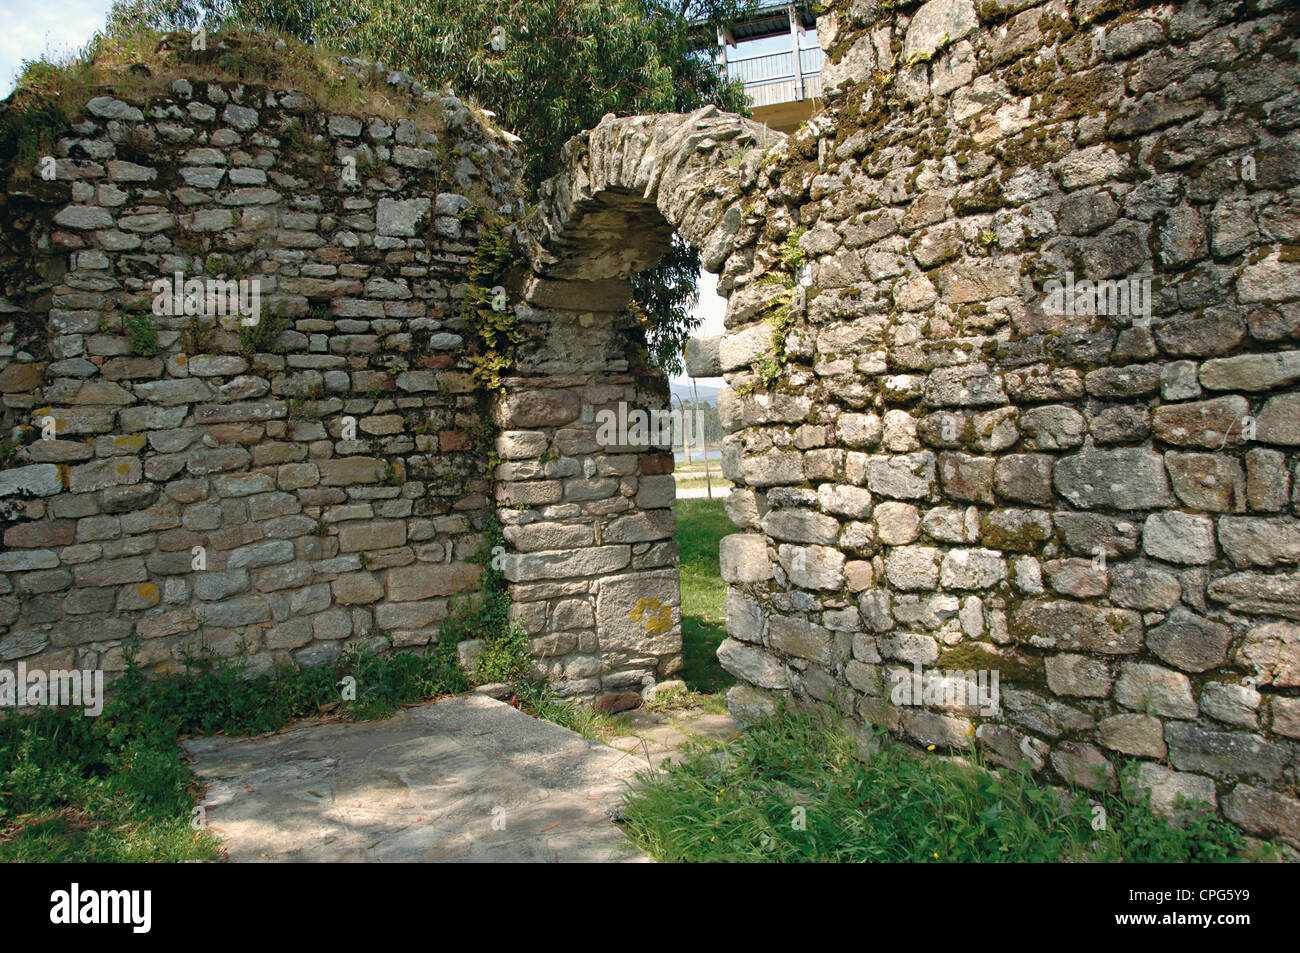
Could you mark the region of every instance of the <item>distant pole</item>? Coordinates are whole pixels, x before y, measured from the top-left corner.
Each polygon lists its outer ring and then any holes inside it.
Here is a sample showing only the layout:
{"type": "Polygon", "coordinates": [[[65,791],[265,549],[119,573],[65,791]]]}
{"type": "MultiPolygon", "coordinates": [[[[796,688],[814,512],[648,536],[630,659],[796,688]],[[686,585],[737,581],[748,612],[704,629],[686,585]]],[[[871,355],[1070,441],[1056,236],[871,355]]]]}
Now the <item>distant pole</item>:
{"type": "Polygon", "coordinates": [[[699,443],[703,451],[708,499],[712,499],[711,484],[711,479],[708,454],[709,450],[708,441],[704,434],[704,428],[700,420],[698,388],[696,380],[692,377],[692,385],[694,396],[694,405],[696,414],[697,428],[700,432],[699,437],[699,443]]]}
{"type": "Polygon", "coordinates": [[[687,435],[687,426],[686,411],[679,395],[675,395],[677,400],[683,424],[682,431],[682,442],[685,459],[684,463],[688,466],[691,464],[691,460],[689,442],[687,435]]]}
{"type": "Polygon", "coordinates": [[[805,89],[803,77],[799,39],[799,35],[802,30],[795,3],[789,3],[787,9],[790,25],[790,29],[794,62],[793,67],[796,97],[798,101],[803,101],[805,97],[805,89]]]}

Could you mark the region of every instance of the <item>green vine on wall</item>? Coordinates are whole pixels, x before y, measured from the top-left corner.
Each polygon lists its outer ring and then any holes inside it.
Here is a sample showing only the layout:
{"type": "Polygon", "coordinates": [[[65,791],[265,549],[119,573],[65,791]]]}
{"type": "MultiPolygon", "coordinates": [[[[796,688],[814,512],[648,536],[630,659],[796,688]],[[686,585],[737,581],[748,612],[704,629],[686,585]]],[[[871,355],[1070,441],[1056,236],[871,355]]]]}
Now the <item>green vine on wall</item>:
{"type": "MultiPolygon", "coordinates": [[[[467,288],[461,304],[461,317],[473,343],[468,359],[475,382],[483,388],[489,400],[505,396],[504,374],[514,365],[519,338],[515,314],[502,283],[515,261],[513,241],[505,218],[483,207],[476,212],[479,221],[477,245],[467,271],[467,288]]],[[[526,685],[531,664],[527,637],[519,625],[507,619],[511,601],[501,564],[506,548],[500,519],[494,511],[486,519],[483,545],[473,559],[482,566],[477,602],[462,605],[440,626],[439,643],[448,652],[465,639],[482,639],[483,647],[474,665],[473,677],[478,683],[510,682],[519,688],[526,685]]],[[[473,435],[474,450],[480,459],[486,459],[491,474],[499,462],[495,447],[497,430],[488,414],[481,425],[473,435]]],[[[462,224],[468,224],[470,209],[461,214],[462,224]]]]}
{"type": "MultiPolygon", "coordinates": [[[[767,349],[757,360],[757,371],[764,387],[770,390],[779,381],[787,357],[785,348],[787,331],[796,309],[799,270],[807,263],[807,252],[797,244],[807,229],[796,227],[789,234],[777,251],[777,259],[783,271],[770,273],[761,280],[765,283],[780,285],[786,290],[775,296],[763,311],[772,314],[772,332],[767,349]]],[[[750,393],[757,383],[737,389],[743,394],[750,393]]]]}
{"type": "Polygon", "coordinates": [[[460,308],[466,327],[476,340],[479,352],[469,357],[475,379],[491,392],[501,393],[505,390],[500,375],[514,364],[518,335],[514,313],[500,284],[513,261],[512,236],[505,230],[506,219],[485,211],[480,223],[478,244],[468,270],[468,286],[460,308]]]}
{"type": "Polygon", "coordinates": [[[438,650],[454,657],[459,643],[472,639],[482,640],[482,648],[474,664],[472,675],[475,683],[510,682],[519,692],[528,684],[531,661],[527,637],[518,623],[509,621],[510,596],[502,567],[502,560],[506,551],[502,525],[494,512],[486,520],[482,544],[471,560],[482,567],[477,598],[462,601],[440,625],[438,637],[438,650]]]}

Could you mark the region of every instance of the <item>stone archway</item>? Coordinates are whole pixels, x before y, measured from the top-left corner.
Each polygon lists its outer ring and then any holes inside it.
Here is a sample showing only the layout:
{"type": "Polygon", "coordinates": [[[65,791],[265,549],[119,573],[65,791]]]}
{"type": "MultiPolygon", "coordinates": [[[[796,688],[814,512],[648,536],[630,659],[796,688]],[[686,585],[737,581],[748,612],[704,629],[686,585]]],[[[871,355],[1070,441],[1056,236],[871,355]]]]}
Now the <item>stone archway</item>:
{"type": "Polygon", "coordinates": [[[718,291],[726,295],[752,260],[759,229],[746,226],[741,199],[755,182],[765,151],[785,139],[758,123],[710,107],[692,113],[604,120],[564,146],[564,170],[542,186],[539,208],[515,233],[529,267],[518,281],[518,363],[494,412],[498,438],[497,501],[510,551],[504,566],[513,602],[512,613],[530,636],[537,666],[562,696],[586,697],[670,676],[681,668],[680,592],[674,536],[672,456],[668,442],[624,432],[613,442],[597,422],[667,407],[668,391],[665,375],[647,361],[643,331],[627,310],[633,275],[655,264],[669,247],[674,230],[701,251],[705,267],[721,275],[718,291]]]}

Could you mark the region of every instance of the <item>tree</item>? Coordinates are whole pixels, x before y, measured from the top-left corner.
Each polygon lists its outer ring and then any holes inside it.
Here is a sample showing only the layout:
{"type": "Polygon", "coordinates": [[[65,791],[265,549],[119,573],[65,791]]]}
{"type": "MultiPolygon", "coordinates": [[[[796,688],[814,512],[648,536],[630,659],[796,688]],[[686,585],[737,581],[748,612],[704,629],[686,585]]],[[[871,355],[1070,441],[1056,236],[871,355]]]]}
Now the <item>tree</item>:
{"type": "MultiPolygon", "coordinates": [[[[691,28],[692,20],[725,25],[756,0],[347,0],[118,0],[110,16],[110,28],[195,29],[200,19],[207,28],[273,29],[410,72],[429,85],[444,84],[496,113],[502,124],[523,138],[526,184],[533,189],[558,169],[560,148],[569,137],[596,125],[605,114],[630,115],[688,111],[710,104],[735,112],[747,112],[742,84],[728,80],[691,28]]],[[[690,315],[696,303],[699,252],[677,239],[660,265],[634,278],[634,311],[643,322],[652,358],[670,373],[680,373],[682,346],[699,322],[690,315]]]]}

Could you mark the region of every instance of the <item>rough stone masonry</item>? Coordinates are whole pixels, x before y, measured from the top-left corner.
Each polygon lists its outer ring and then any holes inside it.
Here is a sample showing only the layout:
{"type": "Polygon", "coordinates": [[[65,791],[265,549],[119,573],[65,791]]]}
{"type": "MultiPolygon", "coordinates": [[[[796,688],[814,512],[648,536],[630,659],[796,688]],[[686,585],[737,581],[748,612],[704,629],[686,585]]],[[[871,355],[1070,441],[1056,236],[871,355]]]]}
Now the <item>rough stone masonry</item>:
{"type": "Polygon", "coordinates": [[[1300,471],[1300,78],[1297,11],[1289,4],[930,0],[926,3],[835,2],[818,32],[828,52],[826,107],[759,176],[740,230],[761,233],[757,250],[727,260],[727,335],[698,352],[697,373],[726,373],[724,469],[738,484],[727,510],[741,531],[722,542],[729,636],[718,656],[739,681],[728,700],[738,716],[767,710],[782,693],[812,700],[941,752],[979,751],[995,765],[1026,761],[1044,778],[1109,789],[1129,758],[1160,808],[1180,796],[1208,802],[1248,832],[1300,847],[1300,471]],[[1001,710],[892,704],[890,689],[920,666],[938,671],[998,670],[1001,710]],[[783,265],[775,244],[795,240],[810,264],[806,306],[778,330],[762,302],[783,289],[764,279],[783,265]]]}
{"type": "Polygon", "coordinates": [[[505,528],[514,616],[529,632],[540,672],[577,698],[671,674],[680,666],[680,615],[667,448],[599,444],[595,415],[618,404],[660,409],[667,396],[626,307],[630,276],[657,260],[675,230],[699,249],[728,301],[725,336],[691,348],[692,372],[727,376],[720,404],[734,534],[723,541],[732,712],[751,718],[789,695],[945,754],[977,750],[994,765],[1027,761],[1045,782],[1111,789],[1129,760],[1162,809],[1181,796],[1206,801],[1248,833],[1300,846],[1300,96],[1297,13],[1285,2],[1155,3],[1132,0],[931,0],[927,3],[836,0],[821,21],[826,106],[790,139],[724,113],[607,119],[566,146],[564,168],[513,231],[522,264],[507,282],[521,341],[501,399],[486,400],[469,383],[455,307],[473,248],[456,199],[515,205],[509,144],[476,114],[427,142],[412,128],[319,113],[291,93],[198,85],[145,112],[121,100],[101,101],[61,145],[58,205],[31,179],[5,197],[37,274],[5,292],[4,423],[30,422],[39,410],[64,422],[56,441],[29,443],[0,475],[0,494],[21,500],[0,552],[0,658],[120,665],[116,645],[133,632],[156,664],[173,664],[186,640],[262,639],[252,659],[314,661],[381,628],[416,646],[434,639],[448,596],[476,585],[465,561],[494,502],[505,528]],[[252,250],[290,312],[281,352],[239,359],[233,338],[179,363],[184,322],[160,330],[158,359],[132,357],[118,313],[196,234],[252,250]],[[380,169],[352,188],[308,186],[279,126],[299,103],[337,164],[345,149],[368,150],[380,169]],[[998,671],[998,709],[895,702],[891,688],[920,666],[930,672],[998,671]],[[470,436],[485,417],[497,428],[495,473],[470,436]],[[152,135],[177,147],[132,159],[130,144],[152,135]],[[210,570],[190,571],[190,547],[205,539],[210,570]],[[346,415],[364,423],[355,443],[339,439],[346,415]]]}
{"type": "Polygon", "coordinates": [[[481,568],[472,562],[493,504],[493,482],[480,436],[488,422],[487,396],[472,378],[459,302],[476,247],[480,208],[518,214],[520,163],[515,147],[484,116],[453,97],[423,89],[407,75],[346,60],[348,70],[408,107],[392,119],[338,114],[298,91],[235,82],[176,79],[156,95],[90,98],[82,119],[55,142],[48,179],[35,167],[6,169],[0,371],[4,430],[29,424],[40,437],[20,448],[0,474],[4,524],[0,566],[0,662],[47,668],[123,669],[123,641],[137,638],[136,657],[147,671],[166,671],[203,648],[227,657],[243,651],[253,674],[279,663],[322,664],[353,643],[379,650],[427,646],[454,599],[478,589],[481,568]],[[185,280],[256,280],[261,298],[258,326],[193,314],[157,315],[153,282],[179,274],[185,280]],[[154,345],[132,341],[133,322],[156,325],[154,345]]]}
{"type": "Polygon", "coordinates": [[[1296,12],[1282,3],[932,2],[891,4],[835,2],[818,31],[828,52],[826,108],[788,141],[707,111],[680,119],[613,119],[570,144],[570,162],[524,233],[533,273],[623,300],[626,292],[595,283],[625,276],[649,254],[618,261],[663,219],[699,248],[728,300],[725,336],[694,343],[687,360],[695,376],[723,375],[724,472],[737,483],[726,509],[740,531],[722,541],[728,636],[718,657],[738,679],[728,703],[742,720],[770,710],[781,695],[833,707],[866,729],[882,726],[918,746],[1030,767],[1047,781],[1113,789],[1128,761],[1160,810],[1183,798],[1206,802],[1248,832],[1300,848],[1297,753],[1300,736],[1300,393],[1300,93],[1296,12]],[[919,667],[940,673],[997,671],[1002,686],[995,714],[967,704],[901,704],[892,690],[919,667]]]}

